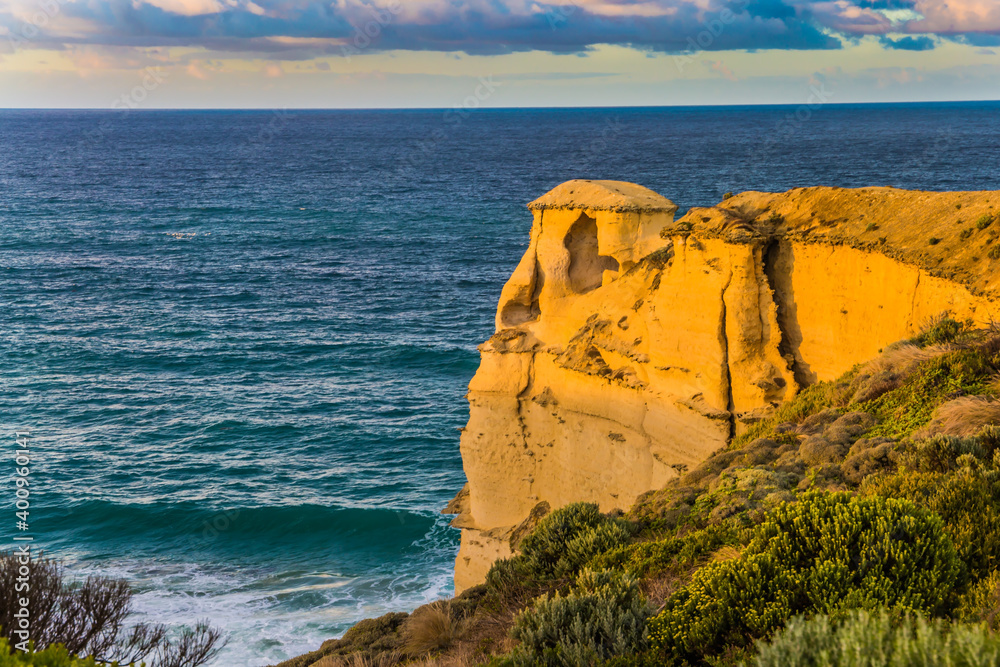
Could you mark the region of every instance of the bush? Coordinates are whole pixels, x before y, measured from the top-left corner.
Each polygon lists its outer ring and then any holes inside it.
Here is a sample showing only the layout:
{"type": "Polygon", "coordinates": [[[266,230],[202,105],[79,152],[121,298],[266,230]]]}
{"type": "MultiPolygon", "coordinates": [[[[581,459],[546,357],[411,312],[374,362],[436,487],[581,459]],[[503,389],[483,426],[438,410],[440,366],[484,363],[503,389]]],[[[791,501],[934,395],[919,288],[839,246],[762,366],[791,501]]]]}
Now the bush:
{"type": "Polygon", "coordinates": [[[935,345],[951,343],[970,328],[970,324],[961,322],[949,317],[943,317],[932,321],[913,339],[910,342],[921,347],[925,347],[929,345],[935,345]]]}
{"type": "Polygon", "coordinates": [[[722,547],[735,544],[737,540],[736,531],[727,523],[712,525],[704,529],[695,531],[682,537],[671,537],[660,540],[621,545],[592,559],[589,566],[595,569],[621,569],[631,576],[642,579],[653,577],[669,572],[674,573],[692,567],[701,559],[722,547]]]}
{"type": "Polygon", "coordinates": [[[19,651],[11,652],[11,647],[5,638],[0,637],[0,667],[22,667],[26,666],[49,667],[98,667],[98,663],[92,658],[81,658],[73,656],[63,647],[59,646],[51,647],[39,652],[24,653],[19,651]]]}
{"type": "Polygon", "coordinates": [[[1000,571],[995,571],[989,576],[984,578],[969,591],[962,601],[960,609],[960,617],[965,620],[985,624],[995,631],[1000,630],[1000,571]]]}
{"type": "MultiPolygon", "coordinates": [[[[17,615],[20,611],[19,597],[27,595],[31,638],[39,650],[61,644],[71,655],[93,656],[98,662],[118,662],[125,664],[147,660],[154,667],[196,667],[211,661],[222,647],[221,633],[204,621],[184,630],[176,641],[169,640],[165,626],[142,623],[125,628],[131,611],[132,592],[125,580],[91,576],[81,583],[69,584],[59,562],[51,559],[37,559],[22,563],[15,552],[0,553],[0,636],[13,646],[24,640],[18,634],[17,615]],[[16,588],[20,567],[28,567],[31,587],[27,593],[19,593],[16,588]]],[[[57,656],[53,665],[62,665],[57,656]]],[[[58,650],[50,655],[58,656],[58,650]]]]}
{"type": "Polygon", "coordinates": [[[861,492],[866,495],[875,495],[906,500],[926,508],[942,517],[946,534],[950,537],[974,581],[1000,567],[1000,482],[983,475],[968,474],[959,472],[947,474],[902,472],[891,476],[869,478],[862,485],[861,492]]]}
{"type": "Polygon", "coordinates": [[[976,221],[976,228],[981,231],[991,226],[994,220],[992,215],[988,214],[985,214],[976,221]]]}
{"type": "Polygon", "coordinates": [[[591,664],[618,655],[640,653],[646,649],[647,622],[650,611],[635,579],[617,572],[585,570],[578,578],[571,592],[564,596],[543,596],[516,617],[511,636],[521,644],[511,657],[509,664],[574,666],[591,664]]]}
{"type": "Polygon", "coordinates": [[[669,599],[663,612],[651,622],[651,641],[658,650],[687,659],[720,652],[728,646],[742,647],[754,638],[766,637],[796,613],[835,612],[842,609],[890,607],[895,609],[944,613],[953,608],[956,601],[952,591],[963,570],[951,540],[946,535],[940,518],[906,501],[882,498],[858,498],[842,493],[806,493],[798,503],[784,505],[753,530],[751,541],[739,559],[707,565],[696,573],[692,582],[669,599]]]}
{"type": "MultiPolygon", "coordinates": [[[[986,390],[995,370],[984,354],[974,349],[962,349],[929,359],[921,364],[918,370],[897,388],[891,390],[873,399],[859,404],[857,409],[872,414],[879,422],[867,435],[876,436],[904,437],[930,422],[935,408],[957,394],[980,394],[986,390]]],[[[933,330],[927,334],[929,341],[943,341],[948,336],[940,331],[933,330]]]]}
{"type": "Polygon", "coordinates": [[[760,667],[995,667],[1000,664],[1000,640],[981,627],[958,624],[949,627],[941,621],[929,622],[921,617],[905,619],[901,624],[894,623],[890,614],[883,611],[874,615],[857,610],[839,622],[827,616],[820,616],[810,619],[796,618],[768,644],[760,644],[758,656],[750,663],[760,667]]]}
{"type": "Polygon", "coordinates": [[[630,539],[633,529],[629,522],[601,514],[596,503],[575,503],[555,511],[541,520],[535,528],[520,544],[521,554],[512,559],[513,563],[499,566],[502,571],[505,567],[507,572],[492,573],[488,580],[498,584],[503,579],[513,577],[526,577],[541,581],[573,577],[596,555],[608,551],[630,539]]]}

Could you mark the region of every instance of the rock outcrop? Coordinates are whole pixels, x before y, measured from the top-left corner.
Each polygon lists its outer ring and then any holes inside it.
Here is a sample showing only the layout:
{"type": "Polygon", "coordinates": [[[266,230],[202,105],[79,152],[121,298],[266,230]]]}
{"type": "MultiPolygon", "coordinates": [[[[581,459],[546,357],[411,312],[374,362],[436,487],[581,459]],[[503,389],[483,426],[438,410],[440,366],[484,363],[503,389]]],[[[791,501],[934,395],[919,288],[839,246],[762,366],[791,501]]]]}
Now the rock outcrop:
{"type": "Polygon", "coordinates": [[[595,501],[605,510],[629,507],[641,495],[700,462],[808,384],[834,378],[945,313],[982,323],[994,321],[998,309],[1000,244],[1000,193],[925,193],[882,188],[808,188],[780,194],[744,193],[710,208],[695,208],[675,222],[675,204],[640,185],[606,181],[569,181],[529,205],[534,215],[529,247],[501,294],[494,336],[480,347],[482,363],[469,388],[470,418],[460,443],[468,485],[448,507],[463,532],[455,579],[458,591],[481,582],[493,561],[511,554],[520,536],[549,510],[575,501],[595,501]]]}

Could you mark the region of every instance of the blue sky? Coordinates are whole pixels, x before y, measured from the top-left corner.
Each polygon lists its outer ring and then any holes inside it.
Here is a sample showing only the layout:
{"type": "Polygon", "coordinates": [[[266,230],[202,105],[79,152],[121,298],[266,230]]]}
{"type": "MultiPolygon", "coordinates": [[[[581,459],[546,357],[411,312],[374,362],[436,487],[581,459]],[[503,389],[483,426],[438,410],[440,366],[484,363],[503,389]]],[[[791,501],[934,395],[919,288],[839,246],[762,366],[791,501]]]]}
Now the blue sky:
{"type": "Polygon", "coordinates": [[[0,107],[421,107],[723,104],[804,102],[818,93],[831,102],[1000,99],[1000,0],[553,0],[544,3],[527,0],[0,0],[0,107]]]}

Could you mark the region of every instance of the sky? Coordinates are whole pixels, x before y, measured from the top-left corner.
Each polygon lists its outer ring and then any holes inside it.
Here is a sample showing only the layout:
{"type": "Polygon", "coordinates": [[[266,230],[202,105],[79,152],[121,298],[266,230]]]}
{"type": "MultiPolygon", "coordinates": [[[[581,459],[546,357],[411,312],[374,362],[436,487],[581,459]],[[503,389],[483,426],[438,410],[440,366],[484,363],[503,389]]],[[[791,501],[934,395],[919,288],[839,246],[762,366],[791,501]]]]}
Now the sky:
{"type": "Polygon", "coordinates": [[[796,104],[1000,99],[1000,0],[478,0],[0,0],[0,108],[361,108],[796,104]]]}

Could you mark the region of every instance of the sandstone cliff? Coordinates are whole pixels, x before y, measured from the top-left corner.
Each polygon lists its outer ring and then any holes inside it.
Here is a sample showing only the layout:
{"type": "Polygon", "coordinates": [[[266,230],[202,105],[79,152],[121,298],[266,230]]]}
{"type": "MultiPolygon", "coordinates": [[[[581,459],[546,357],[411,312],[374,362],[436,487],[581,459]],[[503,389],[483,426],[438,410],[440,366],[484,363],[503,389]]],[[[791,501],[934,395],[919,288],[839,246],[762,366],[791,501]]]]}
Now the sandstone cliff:
{"type": "Polygon", "coordinates": [[[835,377],[943,313],[982,324],[995,320],[1000,279],[997,273],[1000,193],[927,193],[880,188],[809,188],[781,194],[744,193],[710,208],[695,208],[675,222],[675,204],[642,186],[608,181],[569,181],[529,205],[534,217],[528,249],[501,294],[494,336],[480,347],[483,361],[469,388],[470,418],[460,443],[468,485],[448,507],[463,535],[456,568],[458,591],[481,582],[493,560],[509,555],[521,534],[546,511],[576,501],[594,501],[604,510],[629,508],[640,494],[656,488],[701,461],[807,384],[835,377]]]}

